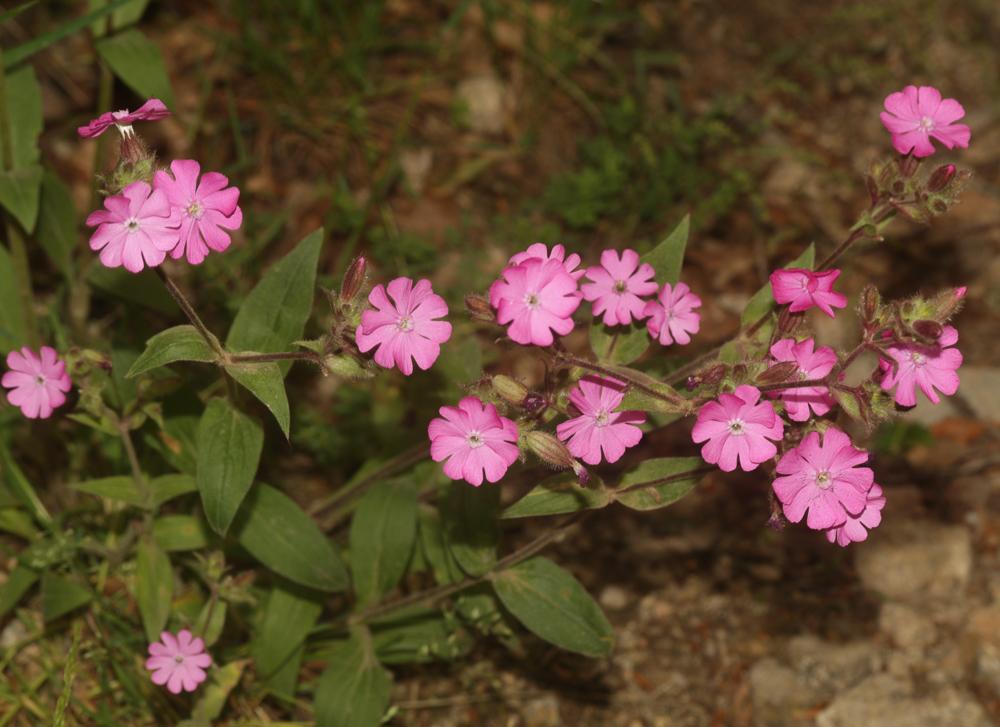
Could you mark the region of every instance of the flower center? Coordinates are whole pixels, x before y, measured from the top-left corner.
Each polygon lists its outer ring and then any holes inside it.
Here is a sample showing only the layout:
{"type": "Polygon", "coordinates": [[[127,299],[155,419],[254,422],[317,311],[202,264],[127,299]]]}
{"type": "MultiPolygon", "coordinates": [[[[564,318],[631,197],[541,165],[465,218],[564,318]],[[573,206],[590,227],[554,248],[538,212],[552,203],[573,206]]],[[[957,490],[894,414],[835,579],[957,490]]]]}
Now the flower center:
{"type": "Polygon", "coordinates": [[[139,229],[140,225],[138,219],[134,217],[131,217],[124,223],[129,233],[134,232],[139,229]]]}
{"type": "Polygon", "coordinates": [[[539,299],[537,293],[532,292],[525,295],[523,301],[526,306],[534,310],[538,308],[539,304],[539,299]]]}
{"type": "Polygon", "coordinates": [[[601,409],[596,412],[595,416],[595,420],[596,426],[602,427],[607,426],[609,422],[610,416],[609,412],[605,409],[601,409]]]}
{"type": "Polygon", "coordinates": [[[824,470],[820,472],[816,475],[816,485],[822,489],[828,489],[832,484],[832,480],[831,476],[829,472],[824,470]]]}
{"type": "Polygon", "coordinates": [[[476,449],[482,446],[484,442],[482,435],[479,431],[469,431],[466,437],[468,446],[472,449],[476,449]]]}
{"type": "Polygon", "coordinates": [[[184,656],[179,654],[174,657],[174,659],[175,663],[179,665],[183,663],[184,661],[184,656]]]}
{"type": "Polygon", "coordinates": [[[42,376],[38,374],[35,378],[37,386],[42,386],[46,383],[46,379],[42,376]]]}
{"type": "Polygon", "coordinates": [[[204,208],[198,200],[192,200],[189,204],[186,211],[188,215],[196,219],[200,219],[204,213],[204,208]]]}
{"type": "Polygon", "coordinates": [[[919,125],[919,129],[924,132],[928,133],[933,130],[935,126],[934,121],[931,117],[925,116],[920,119],[919,125]]]}
{"type": "Polygon", "coordinates": [[[408,316],[401,316],[396,323],[398,330],[405,332],[413,330],[414,324],[412,318],[408,316]]]}
{"type": "Polygon", "coordinates": [[[910,354],[911,361],[917,366],[921,366],[926,363],[926,359],[924,355],[915,351],[910,354]]]}
{"type": "Polygon", "coordinates": [[[627,285],[625,281],[621,280],[616,280],[613,287],[614,292],[618,294],[624,294],[627,290],[627,285]]]}
{"type": "Polygon", "coordinates": [[[742,436],[745,434],[744,423],[741,419],[736,418],[729,421],[728,424],[730,434],[734,436],[742,436]]]}

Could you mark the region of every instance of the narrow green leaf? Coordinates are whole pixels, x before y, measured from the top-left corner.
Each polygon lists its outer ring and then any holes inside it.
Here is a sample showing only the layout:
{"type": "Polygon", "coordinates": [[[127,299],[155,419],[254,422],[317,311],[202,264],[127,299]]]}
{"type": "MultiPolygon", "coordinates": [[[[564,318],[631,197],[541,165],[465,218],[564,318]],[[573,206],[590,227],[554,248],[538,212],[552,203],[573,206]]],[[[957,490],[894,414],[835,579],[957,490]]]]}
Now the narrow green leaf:
{"type": "Polygon", "coordinates": [[[275,572],[296,583],[325,592],[345,591],[348,586],[348,577],[340,556],[312,519],[293,501],[278,490],[259,482],[246,500],[234,525],[234,533],[237,540],[252,556],[275,572]]]}
{"type": "Polygon", "coordinates": [[[136,585],[136,597],[147,639],[151,642],[158,640],[160,633],[166,625],[171,610],[173,590],[173,573],[168,555],[149,537],[143,537],[137,548],[136,585]]]}
{"type": "MultiPolygon", "coordinates": [[[[324,236],[323,229],[317,229],[299,242],[295,249],[271,267],[242,304],[229,332],[226,343],[229,350],[249,350],[269,353],[289,350],[293,342],[302,338],[305,325],[311,313],[314,296],[316,269],[324,236]]],[[[288,366],[281,367],[286,373],[288,366]]]]}
{"type": "Polygon", "coordinates": [[[378,662],[374,655],[369,636],[365,633],[355,632],[349,640],[339,645],[330,652],[327,667],[317,684],[315,702],[316,727],[378,727],[389,704],[391,684],[391,676],[378,662]]]}
{"type": "Polygon", "coordinates": [[[153,536],[160,548],[169,552],[195,550],[208,546],[209,533],[201,519],[188,515],[167,515],[158,517],[153,523],[153,536]]]}
{"type": "Polygon", "coordinates": [[[89,603],[92,598],[92,593],[88,588],[74,580],[54,573],[47,570],[41,577],[41,589],[43,618],[46,624],[66,614],[89,603]]]}
{"type": "Polygon", "coordinates": [[[37,165],[40,158],[38,140],[43,128],[43,116],[40,86],[32,66],[26,66],[8,74],[5,79],[8,121],[11,138],[11,161],[2,159],[2,149],[0,149],[0,168],[8,168],[19,169],[37,165]]]}
{"type": "Polygon", "coordinates": [[[137,274],[130,273],[122,268],[108,268],[102,265],[93,265],[87,276],[88,281],[95,287],[128,303],[134,303],[166,315],[176,315],[176,305],[154,272],[148,268],[137,274]]]}
{"type": "Polygon", "coordinates": [[[4,54],[3,61],[6,68],[11,68],[57,42],[85,28],[89,25],[110,14],[122,6],[135,0],[112,0],[109,4],[92,12],[68,21],[50,31],[34,37],[29,41],[4,54]]]}
{"type": "MultiPolygon", "coordinates": [[[[268,681],[268,687],[272,694],[289,702],[295,700],[301,667],[306,648],[304,644],[298,647],[293,653],[271,677],[268,681]]],[[[275,723],[266,727],[300,727],[300,723],[275,723]]]]}
{"type": "Polygon", "coordinates": [[[12,534],[28,540],[32,540],[38,536],[39,532],[34,523],[30,515],[23,510],[12,507],[4,507],[0,509],[0,531],[12,534]]]}
{"type": "Polygon", "coordinates": [[[537,485],[522,498],[507,508],[500,516],[504,519],[510,519],[570,513],[591,509],[601,509],[613,501],[613,494],[603,486],[603,482],[594,474],[588,487],[581,487],[573,473],[559,473],[544,480],[537,485]]]}
{"type": "Polygon", "coordinates": [[[0,24],[3,24],[16,17],[39,2],[39,0],[28,0],[0,14],[0,24]]]}
{"type": "Polygon", "coordinates": [[[686,214],[666,238],[657,245],[658,246],[641,257],[642,262],[649,263],[656,271],[656,280],[661,283],[669,283],[674,286],[679,281],[690,230],[690,214],[686,214]]]}
{"type": "Polygon", "coordinates": [[[243,660],[231,662],[223,666],[216,666],[208,671],[208,680],[199,687],[198,699],[191,713],[191,719],[179,723],[177,727],[211,727],[219,717],[223,710],[231,692],[237,685],[249,660],[243,660]]]}
{"type": "Polygon", "coordinates": [[[19,563],[9,574],[5,583],[0,586],[0,618],[4,617],[20,601],[39,578],[38,572],[19,563]]]}
{"type": "Polygon", "coordinates": [[[236,409],[226,399],[213,398],[209,402],[199,424],[198,433],[199,444],[196,479],[209,525],[220,534],[225,534],[252,485],[258,466],[263,444],[263,433],[259,422],[236,409]]]}
{"type": "Polygon", "coordinates": [[[34,229],[38,214],[41,184],[43,173],[41,165],[35,164],[8,171],[0,171],[0,205],[11,213],[21,226],[30,234],[34,229]]]}
{"type": "Polygon", "coordinates": [[[32,515],[39,524],[48,525],[53,521],[51,516],[37,495],[33,487],[13,457],[5,441],[0,440],[0,472],[4,477],[10,491],[32,515]]]}
{"type": "Polygon", "coordinates": [[[73,484],[73,489],[82,492],[123,502],[136,507],[157,507],[174,498],[198,490],[194,477],[184,474],[171,474],[155,478],[150,481],[150,486],[153,502],[148,504],[143,502],[133,477],[122,475],[95,479],[73,484]]]}
{"type": "Polygon", "coordinates": [[[113,35],[99,40],[95,44],[98,53],[118,77],[141,96],[159,98],[169,107],[173,106],[173,93],[162,55],[158,47],[141,32],[133,28],[129,28],[113,35]]]}
{"type": "Polygon", "coordinates": [[[322,595],[290,583],[277,582],[271,590],[264,606],[263,617],[251,645],[251,651],[257,676],[267,684],[299,650],[322,611],[322,595]]]}
{"type": "Polygon", "coordinates": [[[674,503],[689,493],[704,473],[689,474],[704,467],[704,461],[697,456],[647,459],[624,475],[614,496],[616,501],[632,509],[642,511],[658,509],[674,503]],[[644,483],[656,483],[662,480],[668,481],[628,491],[628,488],[644,483]]]}
{"type": "Polygon", "coordinates": [[[379,660],[384,664],[428,663],[437,660],[448,660],[455,659],[468,653],[474,643],[469,633],[458,625],[453,616],[443,614],[439,609],[416,608],[394,614],[392,620],[382,621],[371,625],[373,645],[379,660]]]}
{"type": "MultiPolygon", "coordinates": [[[[773,292],[769,281],[753,295],[745,308],[741,317],[741,322],[743,326],[751,325],[774,308],[773,292]]],[[[815,246],[812,242],[798,258],[783,267],[786,268],[803,268],[810,269],[814,266],[815,246]]]]}
{"type": "Polygon", "coordinates": [[[180,325],[165,330],[155,335],[148,340],[144,351],[133,364],[127,373],[125,378],[133,378],[156,368],[180,361],[187,361],[207,363],[215,361],[216,356],[211,347],[192,325],[180,325]]]}
{"type": "Polygon", "coordinates": [[[502,603],[529,631],[561,648],[592,657],[606,656],[614,644],[613,630],[600,608],[575,577],[546,558],[537,556],[501,572],[493,580],[493,586],[502,603]]]}
{"type": "Polygon", "coordinates": [[[500,488],[488,485],[478,488],[469,487],[464,483],[455,483],[449,488],[444,519],[449,550],[463,571],[471,576],[479,576],[488,572],[497,561],[496,553],[499,540],[499,518],[500,488]]]}
{"type": "Polygon", "coordinates": [[[290,432],[290,415],[283,373],[276,362],[250,364],[230,364],[225,367],[227,372],[240,384],[247,389],[260,401],[265,405],[275,418],[287,440],[290,432]]]}
{"type": "Polygon", "coordinates": [[[120,29],[136,23],[141,18],[149,3],[149,0],[133,0],[121,8],[115,11],[112,17],[112,24],[115,29],[120,29]]]}
{"type": "Polygon", "coordinates": [[[53,263],[68,281],[74,277],[73,254],[77,241],[78,214],[68,188],[53,172],[46,170],[42,179],[36,237],[53,263]]]}
{"type": "Polygon", "coordinates": [[[21,347],[26,343],[26,337],[24,329],[24,319],[20,296],[18,292],[17,277],[11,257],[4,246],[0,244],[0,354],[5,354],[11,350],[21,347]]]}
{"type": "Polygon", "coordinates": [[[437,583],[442,584],[457,582],[463,578],[463,573],[455,561],[448,548],[444,525],[439,511],[428,506],[420,506],[418,516],[418,528],[420,547],[424,558],[429,564],[437,583]]]}
{"type": "Polygon", "coordinates": [[[212,646],[218,639],[224,628],[228,609],[227,603],[220,598],[215,601],[214,606],[210,598],[203,606],[194,624],[194,631],[202,636],[207,646],[212,646]]]}
{"type": "Polygon", "coordinates": [[[408,480],[389,480],[380,483],[363,496],[352,520],[350,534],[350,551],[351,569],[358,606],[363,607],[375,602],[394,587],[405,572],[412,553],[416,535],[417,515],[417,495],[413,482],[408,480]]]}

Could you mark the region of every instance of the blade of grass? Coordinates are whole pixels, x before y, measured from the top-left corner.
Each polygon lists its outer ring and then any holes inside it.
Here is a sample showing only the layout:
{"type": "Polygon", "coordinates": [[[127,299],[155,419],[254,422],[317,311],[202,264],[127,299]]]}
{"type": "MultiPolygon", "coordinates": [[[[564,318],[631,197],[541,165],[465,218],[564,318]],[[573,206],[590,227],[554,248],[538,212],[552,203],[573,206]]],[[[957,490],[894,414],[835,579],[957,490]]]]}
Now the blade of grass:
{"type": "Polygon", "coordinates": [[[73,19],[56,28],[12,49],[4,55],[4,68],[9,68],[28,59],[35,54],[87,27],[91,24],[105,17],[132,0],[113,0],[109,4],[88,14],[73,19]]]}

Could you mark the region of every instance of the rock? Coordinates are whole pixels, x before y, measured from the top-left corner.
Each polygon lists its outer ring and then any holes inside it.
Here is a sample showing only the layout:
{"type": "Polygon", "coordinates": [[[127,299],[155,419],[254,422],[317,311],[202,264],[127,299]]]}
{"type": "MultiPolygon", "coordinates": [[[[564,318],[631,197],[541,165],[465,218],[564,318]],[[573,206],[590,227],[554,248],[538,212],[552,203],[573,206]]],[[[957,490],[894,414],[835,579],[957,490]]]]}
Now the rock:
{"type": "Polygon", "coordinates": [[[601,605],[605,608],[611,610],[622,610],[629,604],[629,597],[625,590],[617,586],[611,585],[605,588],[601,593],[599,599],[601,605]]]}
{"type": "Polygon", "coordinates": [[[972,565],[971,539],[966,527],[942,525],[931,521],[889,520],[890,515],[887,520],[863,546],[855,549],[855,562],[860,579],[866,587],[888,599],[923,601],[927,598],[952,598],[967,585],[972,565]]]}
{"type": "Polygon", "coordinates": [[[964,727],[988,727],[993,724],[977,701],[970,694],[949,688],[926,696],[922,691],[919,698],[913,696],[909,685],[891,676],[883,674],[865,680],[854,688],[838,696],[827,708],[817,715],[815,724],[819,727],[925,727],[933,726],[964,727]]]}
{"type": "Polygon", "coordinates": [[[890,602],[884,604],[880,612],[879,621],[880,630],[892,639],[893,643],[904,650],[914,650],[919,651],[935,641],[936,635],[934,624],[911,607],[898,603],[890,602]]]}
{"type": "Polygon", "coordinates": [[[559,727],[562,723],[559,711],[559,701],[554,695],[548,695],[543,697],[529,701],[523,707],[521,711],[525,727],[559,727]]]}
{"type": "Polygon", "coordinates": [[[471,128],[477,132],[494,134],[503,131],[504,125],[504,88],[502,84],[494,75],[484,75],[466,79],[460,83],[457,90],[457,96],[459,100],[468,110],[468,121],[471,128]]]}
{"type": "Polygon", "coordinates": [[[1000,421],[998,414],[1000,410],[1000,368],[988,367],[964,366],[959,371],[961,381],[959,395],[971,408],[979,419],[985,422],[994,421],[1000,421]]]}
{"type": "Polygon", "coordinates": [[[416,149],[409,149],[402,151],[399,158],[400,164],[406,183],[415,195],[419,195],[424,189],[428,175],[432,167],[433,161],[433,150],[429,147],[423,147],[416,149]]]}
{"type": "Polygon", "coordinates": [[[810,691],[822,701],[827,701],[840,692],[853,686],[869,675],[881,668],[883,660],[880,651],[873,643],[860,641],[843,644],[829,643],[811,635],[803,635],[791,639],[788,645],[788,661],[800,677],[810,685],[810,691]]]}
{"type": "Polygon", "coordinates": [[[823,702],[821,696],[813,691],[812,686],[807,680],[792,669],[771,658],[765,658],[755,663],[749,672],[749,680],[754,713],[754,724],[759,725],[793,725],[796,713],[805,711],[823,702]]]}

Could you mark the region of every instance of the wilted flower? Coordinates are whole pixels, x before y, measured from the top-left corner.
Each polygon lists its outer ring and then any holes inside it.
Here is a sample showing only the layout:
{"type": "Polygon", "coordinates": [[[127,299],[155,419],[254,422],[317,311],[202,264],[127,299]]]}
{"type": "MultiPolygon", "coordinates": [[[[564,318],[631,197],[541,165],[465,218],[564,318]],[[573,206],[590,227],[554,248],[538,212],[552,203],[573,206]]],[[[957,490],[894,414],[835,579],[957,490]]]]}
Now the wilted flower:
{"type": "Polygon", "coordinates": [[[78,134],[85,138],[93,138],[99,136],[111,125],[116,125],[123,136],[130,136],[133,132],[130,125],[136,121],[152,121],[161,119],[171,115],[169,111],[160,99],[151,98],[132,113],[128,109],[104,113],[84,126],[78,127],[78,134]]]}

